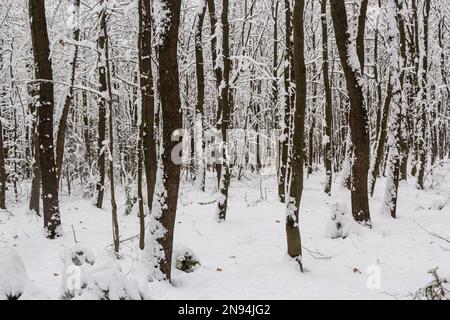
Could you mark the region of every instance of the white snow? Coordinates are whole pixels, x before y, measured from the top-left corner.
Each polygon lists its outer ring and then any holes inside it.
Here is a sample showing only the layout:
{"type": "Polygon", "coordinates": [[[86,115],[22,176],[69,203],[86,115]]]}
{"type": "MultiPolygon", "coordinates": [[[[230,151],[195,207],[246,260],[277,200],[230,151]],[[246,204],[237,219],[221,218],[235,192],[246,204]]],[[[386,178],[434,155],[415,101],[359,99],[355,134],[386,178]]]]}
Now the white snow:
{"type": "MultiPolygon", "coordinates": [[[[0,212],[0,242],[16,248],[0,249],[0,292],[10,291],[19,292],[30,282],[24,268],[39,290],[52,299],[60,299],[65,278],[74,274],[73,270],[66,274],[74,256],[83,257],[80,261],[95,261],[94,264],[84,263],[80,266],[86,286],[75,298],[97,299],[102,295],[100,291],[108,289],[110,298],[135,298],[172,299],[370,299],[411,299],[416,291],[430,283],[429,270],[439,266],[439,276],[450,278],[449,249],[448,243],[430,234],[434,233],[450,239],[450,208],[448,204],[440,209],[435,207],[438,201],[442,206],[450,195],[450,163],[435,170],[438,181],[434,181],[432,190],[420,191],[414,187],[415,179],[410,176],[408,182],[400,182],[397,220],[378,213],[382,202],[386,179],[381,177],[370,203],[373,223],[373,229],[358,226],[358,233],[350,232],[346,238],[332,239],[323,233],[330,220],[330,209],[337,200],[340,213],[344,204],[350,209],[350,193],[339,186],[340,176],[336,175],[331,198],[322,191],[323,170],[316,172],[306,180],[300,210],[299,224],[302,237],[304,274],[298,271],[298,265],[286,256],[285,221],[286,207],[278,201],[276,177],[272,172],[262,173],[262,187],[267,193],[267,200],[260,198],[260,180],[250,176],[245,180],[232,182],[227,220],[219,225],[215,220],[215,202],[209,203],[215,197],[213,192],[201,192],[187,182],[182,185],[175,229],[175,241],[201,257],[201,264],[192,274],[176,270],[173,262],[173,286],[163,282],[148,282],[149,265],[143,262],[137,238],[121,242],[120,260],[112,259],[111,220],[110,209],[98,210],[89,201],[76,197],[60,197],[63,228],[68,231],[57,240],[47,240],[42,233],[42,219],[28,213],[26,203],[11,208],[14,216],[0,212]],[[74,234],[79,243],[75,246],[74,234]]],[[[122,240],[139,234],[139,221],[135,209],[134,214],[118,216],[122,240]]],[[[208,174],[206,190],[213,190],[216,182],[213,175],[208,174]]],[[[125,201],[123,195],[119,195],[119,208],[125,201]]],[[[176,245],[174,258],[179,250],[176,245]]],[[[31,297],[25,294],[21,298],[31,297]]]]}

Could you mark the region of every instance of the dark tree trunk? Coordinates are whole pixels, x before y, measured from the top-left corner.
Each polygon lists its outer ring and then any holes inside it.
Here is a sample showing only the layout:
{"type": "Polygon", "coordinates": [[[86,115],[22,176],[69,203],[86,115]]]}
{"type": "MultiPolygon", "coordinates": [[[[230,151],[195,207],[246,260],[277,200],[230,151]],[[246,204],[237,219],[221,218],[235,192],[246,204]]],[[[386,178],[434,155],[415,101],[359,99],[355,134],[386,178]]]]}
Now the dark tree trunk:
{"type": "Polygon", "coordinates": [[[387,124],[388,122],[390,105],[392,97],[392,88],[390,78],[388,79],[387,90],[384,105],[381,116],[380,127],[377,144],[374,165],[371,171],[370,192],[371,196],[373,196],[376,183],[377,179],[380,175],[380,168],[384,155],[385,144],[387,135],[387,124]]]}
{"type": "Polygon", "coordinates": [[[231,178],[230,164],[226,154],[227,133],[230,123],[230,113],[231,111],[229,99],[229,81],[231,65],[229,46],[229,24],[228,20],[229,0],[222,0],[222,7],[221,21],[222,27],[222,52],[223,66],[222,83],[220,92],[219,103],[222,107],[222,112],[220,126],[223,144],[221,158],[223,159],[221,171],[221,176],[219,186],[219,191],[221,195],[220,199],[218,199],[217,216],[218,221],[224,221],[226,217],[228,198],[228,191],[231,178]]]}
{"type": "Polygon", "coordinates": [[[104,38],[104,60],[103,62],[105,66],[106,75],[106,86],[108,98],[107,102],[108,102],[109,115],[108,119],[109,135],[109,168],[110,192],[110,200],[112,215],[112,231],[114,247],[114,251],[116,254],[119,252],[120,240],[117,210],[117,205],[115,195],[115,187],[114,164],[114,111],[111,76],[111,71],[109,57],[109,39],[107,31],[106,18],[106,2],[102,12],[103,17],[101,21],[105,22],[101,25],[101,31],[104,38]]]}
{"type": "Polygon", "coordinates": [[[417,184],[419,189],[424,189],[425,172],[427,152],[426,147],[427,117],[427,110],[428,106],[427,91],[428,79],[427,81],[428,63],[428,36],[429,22],[430,4],[430,0],[424,0],[423,22],[424,30],[423,29],[424,39],[424,44],[422,62],[422,74],[420,75],[421,79],[421,90],[422,94],[419,115],[419,137],[418,142],[419,160],[418,177],[417,184]]]}
{"type": "Polygon", "coordinates": [[[366,16],[368,4],[369,0],[361,0],[360,3],[360,10],[358,18],[358,27],[356,41],[358,59],[360,64],[361,72],[361,76],[365,75],[364,74],[364,67],[365,63],[364,59],[365,55],[365,45],[364,40],[366,20],[366,16]]]}
{"type": "MultiPolygon", "coordinates": [[[[0,209],[6,209],[6,183],[5,160],[4,145],[3,134],[3,127],[1,119],[1,108],[3,107],[5,94],[3,84],[0,87],[0,209]]],[[[0,70],[4,69],[3,68],[3,49],[2,47],[3,43],[3,39],[0,43],[0,70]]]]}
{"type": "Polygon", "coordinates": [[[351,44],[346,11],[345,2],[340,0],[330,0],[333,22],[337,45],[342,66],[344,71],[350,103],[349,121],[351,136],[354,152],[354,158],[352,162],[351,179],[351,191],[352,213],[355,221],[370,225],[370,213],[368,200],[367,179],[369,168],[370,154],[368,134],[368,129],[367,112],[362,90],[362,76],[359,67],[352,64],[349,48],[351,44]]]}
{"type": "Polygon", "coordinates": [[[286,184],[288,175],[288,154],[289,134],[291,106],[293,98],[291,91],[291,71],[293,66],[290,65],[292,54],[291,38],[292,34],[290,0],[284,0],[285,20],[285,44],[286,48],[284,54],[285,63],[284,74],[284,87],[285,93],[284,110],[282,132],[282,136],[280,150],[281,155],[280,158],[280,169],[278,185],[278,192],[281,203],[285,203],[286,184]]]}
{"type": "Polygon", "coordinates": [[[292,150],[292,174],[288,200],[287,205],[286,224],[287,248],[288,255],[297,260],[299,264],[301,271],[303,271],[302,262],[302,256],[301,239],[299,227],[299,212],[303,189],[303,183],[304,145],[304,141],[306,102],[306,69],[304,53],[304,9],[305,5],[304,0],[295,0],[293,14],[294,56],[294,63],[296,78],[296,93],[294,119],[294,130],[292,150]]]}
{"type": "MultiPolygon", "coordinates": [[[[65,138],[67,127],[67,122],[70,109],[73,99],[74,88],[73,87],[75,83],[76,65],[78,54],[78,45],[74,44],[73,50],[70,63],[71,71],[70,86],[64,102],[61,118],[59,122],[56,143],[56,171],[58,182],[58,184],[60,180],[64,154],[65,138]]],[[[73,0],[73,10],[72,15],[78,17],[79,15],[80,0],[73,0]]],[[[73,40],[78,43],[80,36],[80,32],[79,25],[76,25],[74,30],[72,30],[73,34],[73,40]]]]}
{"type": "Polygon", "coordinates": [[[52,70],[45,12],[45,7],[44,0],[29,0],[29,12],[33,51],[35,66],[35,77],[38,81],[39,106],[38,111],[39,153],[39,158],[42,176],[43,206],[44,224],[48,238],[53,239],[60,234],[60,227],[61,223],[60,218],[55,160],[53,142],[53,122],[54,100],[54,94],[52,70]]]}
{"type": "Polygon", "coordinates": [[[161,225],[164,231],[163,236],[159,235],[160,230],[151,230],[151,236],[156,237],[156,241],[162,248],[164,255],[159,262],[159,269],[167,280],[171,280],[172,251],[173,247],[173,234],[177,207],[180,176],[180,165],[174,162],[171,156],[172,151],[179,142],[172,137],[180,137],[175,132],[181,133],[182,124],[180,94],[177,53],[177,49],[178,33],[180,21],[180,11],[181,1],[177,0],[160,0],[170,13],[167,17],[169,28],[162,35],[157,47],[158,60],[159,64],[159,88],[162,114],[161,123],[162,129],[161,178],[161,194],[158,195],[159,199],[160,212],[155,218],[161,225]]]}
{"type": "Polygon", "coordinates": [[[206,0],[202,0],[199,5],[201,7],[198,9],[195,33],[195,55],[196,63],[197,85],[197,102],[195,112],[195,124],[194,122],[195,141],[194,145],[196,162],[196,182],[197,186],[200,190],[205,191],[205,173],[204,152],[205,146],[203,134],[205,130],[204,121],[204,109],[205,87],[204,65],[202,37],[204,19],[206,11],[206,0]]]}
{"type": "Polygon", "coordinates": [[[41,180],[41,173],[39,161],[39,138],[37,125],[38,123],[38,112],[37,112],[34,100],[36,95],[36,86],[32,84],[28,84],[28,90],[29,102],[28,104],[30,112],[32,116],[32,125],[31,129],[32,133],[32,154],[33,158],[32,171],[32,177],[30,198],[29,207],[30,211],[34,212],[40,217],[41,180]]]}
{"type": "MultiPolygon", "coordinates": [[[[106,142],[106,99],[101,95],[98,99],[98,146],[97,144],[98,152],[98,160],[99,180],[97,184],[97,190],[98,192],[96,205],[98,209],[103,207],[103,203],[105,184],[105,147],[104,143],[106,142]]],[[[105,40],[104,31],[106,28],[106,13],[104,9],[100,13],[99,20],[100,30],[97,41],[97,47],[99,51],[98,59],[99,65],[98,69],[99,75],[99,83],[100,85],[99,90],[103,95],[107,94],[106,71],[105,61],[103,61],[102,55],[105,49],[105,40]]],[[[103,0],[101,2],[103,5],[103,0]]]]}
{"type": "Polygon", "coordinates": [[[322,33],[322,48],[323,62],[322,66],[324,86],[325,96],[325,134],[327,138],[325,142],[324,155],[325,168],[326,172],[326,177],[324,190],[326,194],[331,194],[332,174],[332,165],[333,155],[332,144],[333,130],[332,126],[333,122],[332,101],[331,87],[330,86],[329,75],[328,40],[327,11],[326,9],[327,5],[327,0],[321,0],[321,11],[322,33]]]}
{"type": "Polygon", "coordinates": [[[140,78],[142,118],[142,142],[144,162],[145,172],[147,184],[147,205],[150,212],[151,212],[155,187],[156,181],[157,161],[155,135],[154,129],[155,125],[155,108],[152,67],[151,63],[152,47],[151,4],[149,0],[139,0],[139,62],[140,78]]]}

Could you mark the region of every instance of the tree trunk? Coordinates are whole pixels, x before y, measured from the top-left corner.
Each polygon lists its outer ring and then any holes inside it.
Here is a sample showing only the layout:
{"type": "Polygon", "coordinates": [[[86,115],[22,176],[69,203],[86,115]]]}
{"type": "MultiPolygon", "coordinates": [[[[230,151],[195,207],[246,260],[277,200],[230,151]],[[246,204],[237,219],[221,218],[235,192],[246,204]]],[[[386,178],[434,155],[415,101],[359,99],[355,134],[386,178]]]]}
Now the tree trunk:
{"type": "MultiPolygon", "coordinates": [[[[96,205],[98,209],[103,207],[103,203],[105,184],[105,166],[106,120],[106,100],[104,96],[107,94],[106,71],[105,61],[103,61],[102,55],[105,49],[105,41],[106,41],[103,30],[106,29],[106,13],[104,9],[100,13],[99,20],[100,30],[97,41],[97,48],[99,52],[98,57],[99,86],[99,91],[103,94],[98,99],[98,146],[97,144],[98,152],[98,162],[97,162],[99,173],[99,180],[97,184],[97,190],[98,192],[96,205]]],[[[101,0],[101,4],[103,5],[103,0],[101,0]]]]}
{"type": "Polygon", "coordinates": [[[229,24],[228,20],[229,0],[222,0],[222,7],[221,21],[222,29],[222,49],[223,71],[222,83],[220,87],[220,104],[222,107],[222,114],[220,120],[220,127],[223,146],[221,150],[222,152],[221,156],[223,160],[222,161],[221,176],[219,186],[220,197],[217,202],[218,205],[217,210],[217,220],[220,222],[225,220],[226,216],[228,200],[228,192],[231,176],[229,159],[227,159],[227,133],[230,123],[230,109],[229,97],[229,79],[231,66],[229,46],[229,24]]]}
{"type": "Polygon", "coordinates": [[[291,80],[292,82],[291,74],[292,66],[290,65],[292,54],[291,38],[292,34],[290,0],[284,0],[285,9],[285,44],[286,48],[284,54],[285,63],[284,74],[284,91],[285,98],[284,104],[283,121],[281,127],[282,132],[280,142],[281,143],[280,150],[281,155],[280,160],[280,169],[278,185],[278,194],[281,202],[285,203],[286,199],[285,198],[286,188],[288,173],[288,153],[290,120],[291,106],[293,97],[291,93],[291,80]]]}
{"type": "Polygon", "coordinates": [[[158,272],[152,276],[159,280],[166,279],[171,281],[171,274],[173,239],[174,227],[177,207],[180,176],[180,155],[171,156],[172,152],[179,142],[174,138],[179,138],[181,134],[182,123],[177,54],[178,33],[180,21],[180,12],[181,0],[160,0],[162,6],[166,8],[169,13],[162,22],[169,27],[158,34],[157,51],[159,66],[159,90],[162,114],[161,123],[162,128],[161,157],[158,169],[155,212],[152,213],[152,218],[146,238],[146,248],[151,270],[158,272]]]}
{"type": "Polygon", "coordinates": [[[403,99],[402,86],[400,73],[402,68],[399,57],[399,40],[396,38],[399,33],[397,25],[398,16],[396,3],[399,0],[388,0],[387,6],[388,40],[387,46],[391,49],[388,55],[390,67],[390,78],[392,90],[392,105],[390,115],[390,122],[389,129],[390,133],[388,138],[389,152],[388,176],[386,186],[386,190],[384,202],[386,209],[393,218],[396,218],[397,200],[400,169],[401,152],[400,148],[401,132],[401,119],[403,99]]]}
{"type": "Polygon", "coordinates": [[[326,138],[324,150],[324,159],[326,174],[324,190],[326,194],[331,194],[332,176],[332,165],[333,155],[332,144],[333,130],[332,126],[333,122],[332,96],[329,78],[329,69],[328,46],[328,37],[327,14],[327,0],[321,0],[321,12],[322,34],[322,49],[323,61],[322,66],[324,86],[325,96],[325,132],[326,138]]]}
{"type": "Polygon", "coordinates": [[[427,94],[427,88],[428,82],[427,78],[428,66],[428,34],[429,22],[430,4],[430,0],[424,0],[423,23],[424,28],[423,33],[423,44],[424,46],[422,54],[423,54],[422,61],[422,73],[420,74],[421,80],[421,100],[419,112],[419,137],[418,141],[419,161],[418,176],[417,185],[419,189],[424,189],[424,185],[426,162],[427,153],[426,146],[427,118],[428,99],[427,94]]]}
{"type": "Polygon", "coordinates": [[[370,187],[370,192],[371,196],[373,196],[376,183],[377,179],[380,175],[380,168],[383,158],[384,154],[384,150],[387,134],[387,126],[389,115],[390,106],[392,98],[392,91],[391,78],[388,79],[387,90],[384,105],[381,116],[381,121],[375,157],[373,167],[370,172],[371,176],[371,179],[369,183],[370,187]]]}
{"type": "Polygon", "coordinates": [[[364,59],[365,55],[365,45],[364,40],[366,20],[366,16],[368,4],[369,0],[361,0],[360,3],[360,10],[358,18],[358,27],[356,41],[356,47],[358,59],[360,64],[361,76],[364,76],[364,69],[365,63],[364,59]]]}
{"type": "Polygon", "coordinates": [[[110,191],[110,199],[112,214],[112,225],[114,250],[117,255],[119,251],[120,241],[119,229],[117,213],[117,205],[115,195],[114,159],[114,112],[112,88],[111,75],[109,56],[109,39],[107,31],[106,19],[107,11],[107,0],[104,3],[102,22],[103,20],[104,24],[101,25],[101,31],[105,40],[104,53],[104,57],[105,61],[103,62],[106,68],[107,93],[108,95],[109,119],[109,169],[110,191]]]}
{"type": "Polygon", "coordinates": [[[294,63],[296,78],[296,93],[294,119],[294,129],[292,157],[292,174],[289,193],[289,198],[287,202],[286,222],[287,250],[289,256],[297,260],[303,273],[302,258],[301,238],[299,227],[299,213],[300,205],[303,189],[303,177],[304,173],[303,169],[304,159],[304,141],[306,102],[306,69],[304,53],[304,9],[305,5],[304,0],[295,0],[293,14],[294,56],[294,63]]]}
{"type": "MultiPolygon", "coordinates": [[[[3,132],[3,128],[1,114],[2,116],[2,108],[4,104],[4,98],[5,94],[3,84],[0,87],[0,209],[6,209],[6,183],[5,160],[4,147],[3,132]]],[[[0,70],[4,69],[3,68],[3,49],[2,47],[3,43],[3,39],[0,43],[0,70]]]]}
{"type": "Polygon", "coordinates": [[[205,146],[203,134],[205,130],[204,119],[204,108],[205,84],[203,50],[202,39],[203,23],[207,5],[206,0],[202,0],[199,4],[195,32],[195,55],[196,63],[197,85],[197,102],[195,112],[195,122],[194,127],[195,143],[194,143],[196,163],[196,185],[199,190],[205,191],[205,171],[204,152],[205,146]]]}
{"type": "MultiPolygon", "coordinates": [[[[147,186],[147,207],[151,213],[156,182],[157,162],[155,135],[154,129],[155,125],[155,107],[153,83],[153,77],[151,61],[152,51],[152,46],[151,3],[147,0],[139,0],[139,50],[138,54],[139,58],[140,85],[141,91],[141,109],[142,114],[141,123],[143,132],[142,135],[142,141],[144,164],[147,186]]],[[[141,240],[143,246],[144,239],[141,240]]]]}
{"type": "MultiPolygon", "coordinates": [[[[56,171],[58,184],[61,178],[61,173],[64,154],[65,138],[67,127],[67,121],[70,109],[73,99],[73,95],[74,91],[73,87],[75,83],[76,66],[78,54],[78,45],[74,44],[72,49],[71,56],[71,61],[69,62],[71,69],[70,85],[64,102],[61,118],[59,122],[57,135],[56,146],[56,171]]],[[[71,26],[74,30],[71,30],[74,42],[78,42],[80,37],[79,14],[80,4],[80,0],[73,0],[72,13],[71,11],[73,21],[71,26]]]]}
{"type": "Polygon", "coordinates": [[[29,206],[29,210],[40,216],[41,180],[41,173],[39,161],[39,138],[37,125],[39,120],[38,119],[38,112],[37,112],[34,100],[37,93],[36,90],[36,86],[33,84],[28,84],[28,96],[29,102],[28,104],[30,112],[32,116],[32,125],[31,129],[32,133],[32,154],[33,158],[32,171],[32,177],[30,199],[29,206]]]}
{"type": "Polygon", "coordinates": [[[350,52],[351,41],[348,26],[347,15],[344,1],[338,0],[330,0],[331,6],[331,10],[337,45],[342,66],[344,71],[350,103],[349,122],[352,142],[354,150],[354,158],[352,162],[351,173],[351,191],[352,213],[355,220],[367,225],[371,225],[367,189],[367,176],[369,169],[370,154],[367,123],[367,112],[362,90],[362,77],[360,68],[355,62],[350,52]]]}
{"type": "Polygon", "coordinates": [[[60,225],[61,225],[59,207],[57,181],[55,166],[55,160],[53,144],[53,126],[54,94],[52,69],[45,11],[45,7],[44,0],[29,0],[29,12],[33,51],[35,66],[35,77],[38,81],[39,106],[38,111],[39,153],[39,158],[42,176],[43,206],[44,224],[48,238],[53,239],[61,234],[60,225]]]}

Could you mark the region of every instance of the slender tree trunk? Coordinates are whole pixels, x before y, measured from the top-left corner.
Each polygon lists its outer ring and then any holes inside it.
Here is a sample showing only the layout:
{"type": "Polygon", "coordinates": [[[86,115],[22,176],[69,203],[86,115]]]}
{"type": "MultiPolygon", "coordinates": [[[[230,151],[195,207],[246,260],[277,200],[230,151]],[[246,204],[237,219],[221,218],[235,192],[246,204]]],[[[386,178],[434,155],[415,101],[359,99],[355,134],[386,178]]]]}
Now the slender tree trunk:
{"type": "Polygon", "coordinates": [[[44,0],[29,0],[29,10],[31,34],[33,51],[35,66],[35,78],[38,79],[39,108],[37,108],[38,112],[39,152],[39,158],[42,176],[43,205],[44,227],[46,230],[48,238],[52,239],[60,235],[60,224],[61,226],[59,207],[57,181],[55,166],[55,160],[53,144],[53,126],[54,94],[52,69],[45,11],[45,7],[44,0]]]}
{"type": "MultiPolygon", "coordinates": [[[[223,109],[221,95],[220,90],[222,82],[223,75],[223,71],[218,63],[217,50],[217,34],[216,34],[218,26],[217,25],[218,20],[216,15],[215,8],[215,0],[207,0],[210,21],[211,29],[211,38],[210,36],[211,47],[212,61],[216,83],[217,101],[217,106],[216,127],[218,131],[221,131],[221,122],[223,109]]],[[[217,186],[220,190],[220,184],[222,167],[220,162],[216,162],[215,168],[217,177],[217,186]]]]}
{"type": "Polygon", "coordinates": [[[112,214],[112,229],[114,248],[116,254],[119,252],[120,240],[117,210],[117,205],[115,195],[114,159],[114,111],[110,65],[109,56],[109,37],[108,37],[106,21],[107,0],[104,2],[103,16],[105,17],[101,20],[105,22],[101,27],[105,41],[104,52],[104,62],[106,69],[107,92],[108,96],[109,118],[108,116],[109,128],[109,169],[110,191],[110,199],[112,214]]]}
{"type": "Polygon", "coordinates": [[[138,152],[137,161],[137,185],[139,216],[140,231],[139,242],[139,246],[142,251],[145,246],[145,214],[142,188],[143,182],[143,157],[144,159],[143,150],[143,145],[142,145],[144,130],[144,123],[142,120],[144,116],[143,108],[141,108],[141,121],[139,127],[139,135],[137,141],[137,154],[138,152]]]}
{"type": "MultiPolygon", "coordinates": [[[[71,69],[70,86],[64,102],[61,118],[59,122],[57,135],[56,142],[56,171],[58,183],[59,183],[61,177],[61,173],[64,154],[65,138],[67,127],[67,122],[70,109],[73,99],[73,95],[74,91],[73,87],[75,83],[76,67],[77,60],[78,54],[78,45],[74,44],[72,48],[70,65],[71,69]]],[[[73,29],[72,31],[71,29],[73,40],[78,43],[80,37],[79,14],[80,4],[80,0],[73,0],[72,13],[71,11],[73,21],[70,22],[73,29]]]]}
{"type": "Polygon", "coordinates": [[[401,119],[403,99],[402,86],[400,72],[401,74],[401,66],[399,56],[399,44],[400,40],[396,38],[399,33],[397,23],[398,18],[397,7],[398,0],[388,0],[387,7],[388,39],[389,54],[390,74],[390,78],[392,90],[392,105],[390,115],[389,136],[388,140],[389,150],[388,176],[384,203],[389,214],[396,219],[397,200],[400,168],[401,152],[400,148],[401,132],[401,119]]]}
{"type": "MultiPolygon", "coordinates": [[[[399,143],[401,152],[400,165],[400,180],[407,180],[407,168],[409,152],[408,136],[410,136],[408,122],[409,114],[410,112],[408,103],[402,103],[402,112],[400,120],[401,124],[400,130],[401,134],[399,143]]],[[[406,50],[406,42],[405,19],[402,12],[403,8],[404,8],[403,3],[404,0],[396,0],[396,4],[400,13],[396,13],[399,32],[400,50],[401,61],[400,80],[401,85],[403,90],[405,81],[405,70],[408,64],[407,54],[406,50]]]]}
{"type": "Polygon", "coordinates": [[[292,174],[289,192],[289,198],[287,202],[286,223],[287,247],[288,255],[297,260],[303,273],[301,239],[299,227],[299,212],[303,189],[304,140],[306,103],[306,69],[304,53],[304,11],[305,5],[304,0],[295,0],[293,14],[294,56],[294,63],[296,78],[296,94],[294,120],[294,129],[292,157],[292,174]]]}
{"type": "Polygon", "coordinates": [[[290,120],[291,106],[293,97],[291,93],[291,72],[292,66],[290,65],[292,53],[291,38],[292,34],[291,15],[290,0],[284,0],[285,9],[285,44],[286,48],[284,54],[285,63],[284,74],[284,89],[285,93],[283,119],[281,128],[282,132],[280,143],[281,143],[280,150],[281,155],[280,160],[280,169],[278,185],[278,192],[281,203],[285,203],[286,184],[288,180],[288,153],[290,120]]]}
{"type": "Polygon", "coordinates": [[[354,150],[354,157],[352,163],[351,177],[352,175],[351,191],[352,211],[354,219],[359,222],[370,225],[370,213],[368,201],[367,176],[369,170],[370,152],[368,134],[368,129],[367,112],[362,90],[362,77],[360,67],[353,60],[349,51],[351,44],[345,4],[342,0],[330,0],[331,6],[331,10],[337,45],[342,66],[344,71],[350,103],[349,123],[350,127],[351,138],[354,150]]]}
{"type": "Polygon", "coordinates": [[[202,0],[199,5],[195,31],[195,53],[196,63],[197,85],[197,102],[195,112],[195,121],[194,128],[195,142],[194,146],[195,150],[196,166],[196,184],[198,189],[205,192],[205,173],[204,152],[205,146],[203,134],[205,130],[204,119],[204,108],[205,84],[203,50],[202,37],[204,19],[207,5],[206,0],[202,0]]]}
{"type": "MultiPolygon", "coordinates": [[[[107,94],[106,72],[106,68],[103,54],[105,50],[105,44],[106,40],[104,35],[106,27],[106,11],[102,10],[100,13],[99,20],[100,30],[97,41],[97,48],[99,52],[98,61],[99,91],[103,94],[98,99],[98,146],[97,144],[98,152],[98,162],[97,162],[99,174],[99,180],[97,184],[97,191],[98,191],[96,207],[98,208],[102,208],[103,204],[105,184],[105,154],[106,132],[106,100],[104,96],[107,94]]],[[[104,0],[100,0],[101,5],[104,5],[104,0]]]]}
{"type": "MultiPolygon", "coordinates": [[[[4,103],[4,98],[5,94],[3,85],[0,85],[0,209],[6,209],[6,182],[5,161],[4,146],[3,131],[3,127],[1,119],[2,114],[2,110],[4,103]]],[[[0,70],[4,69],[3,68],[3,50],[2,46],[3,44],[3,40],[1,40],[0,45],[0,70]]]]}
{"type": "Polygon", "coordinates": [[[424,0],[423,23],[424,28],[423,33],[423,41],[422,74],[420,75],[421,79],[421,101],[419,115],[419,138],[418,142],[419,160],[418,176],[417,185],[419,189],[424,189],[424,185],[426,162],[427,152],[426,143],[427,121],[427,116],[428,100],[427,89],[428,81],[427,77],[428,67],[428,36],[429,22],[430,4],[430,0],[424,0]]]}
{"type": "Polygon", "coordinates": [[[28,104],[30,112],[32,116],[32,124],[31,128],[32,134],[32,154],[33,158],[32,171],[32,177],[30,198],[29,207],[30,211],[34,212],[40,217],[41,180],[41,173],[39,159],[39,140],[38,129],[37,125],[39,120],[38,119],[38,112],[36,108],[34,99],[36,99],[36,86],[33,84],[28,84],[28,90],[29,102],[28,104]]]}
{"type": "Polygon", "coordinates": [[[220,120],[220,126],[223,144],[221,156],[223,160],[222,162],[221,175],[219,187],[220,197],[217,202],[218,205],[217,210],[217,220],[220,222],[225,220],[226,216],[228,200],[228,191],[231,178],[230,164],[227,153],[227,133],[230,123],[230,116],[229,87],[229,81],[231,65],[229,46],[229,24],[228,20],[229,0],[222,0],[222,12],[221,16],[222,34],[222,49],[223,71],[222,85],[220,87],[220,104],[222,107],[222,114],[220,120]]]}
{"type": "Polygon", "coordinates": [[[328,46],[328,37],[327,14],[327,0],[321,0],[321,12],[322,34],[322,50],[323,60],[322,67],[325,96],[325,132],[326,138],[324,152],[324,158],[326,174],[324,190],[326,194],[331,194],[332,176],[332,170],[333,152],[332,148],[333,126],[332,128],[333,121],[332,96],[329,78],[329,69],[328,46]]]}
{"type": "Polygon", "coordinates": [[[381,165],[384,155],[385,144],[387,135],[387,126],[389,115],[390,106],[392,98],[392,91],[391,78],[388,79],[387,90],[384,105],[381,116],[381,121],[376,151],[374,163],[373,167],[370,172],[371,178],[370,183],[370,192],[371,196],[373,196],[376,183],[377,179],[380,175],[380,169],[381,165]]]}
{"type": "MultiPolygon", "coordinates": [[[[153,83],[153,77],[151,61],[152,51],[152,45],[151,4],[149,0],[139,0],[139,42],[138,47],[139,65],[141,96],[141,109],[142,115],[141,119],[142,133],[142,142],[144,165],[147,185],[147,207],[151,213],[156,182],[157,162],[155,135],[154,129],[155,125],[155,105],[153,83]]],[[[144,245],[144,218],[142,215],[141,220],[141,249],[144,245]]]]}

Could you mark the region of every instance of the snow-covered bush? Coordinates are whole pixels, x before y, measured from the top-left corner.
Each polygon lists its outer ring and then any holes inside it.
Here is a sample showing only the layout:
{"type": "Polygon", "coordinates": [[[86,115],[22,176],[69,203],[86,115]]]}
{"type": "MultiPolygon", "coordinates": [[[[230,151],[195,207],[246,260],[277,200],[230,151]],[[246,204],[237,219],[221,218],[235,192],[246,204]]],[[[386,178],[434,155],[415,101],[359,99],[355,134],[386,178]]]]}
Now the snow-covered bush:
{"type": "Polygon", "coordinates": [[[175,261],[175,267],[179,270],[188,273],[195,271],[200,264],[198,257],[194,254],[192,250],[188,248],[183,246],[178,245],[174,248],[173,257],[175,261]]]}
{"type": "Polygon", "coordinates": [[[77,245],[65,250],[63,256],[64,268],[63,272],[62,299],[116,300],[141,299],[137,284],[129,280],[122,272],[114,257],[96,263],[95,257],[91,250],[81,245],[77,245]]]}
{"type": "Polygon", "coordinates": [[[92,265],[95,263],[95,257],[93,252],[88,248],[84,246],[77,244],[70,248],[65,250],[64,253],[64,263],[70,264],[68,263],[72,262],[75,266],[80,266],[84,264],[85,263],[92,265]]]}
{"type": "Polygon", "coordinates": [[[7,246],[0,246],[0,300],[36,299],[41,299],[45,297],[32,282],[28,276],[22,259],[14,248],[7,246]]]}
{"type": "Polygon", "coordinates": [[[336,201],[330,205],[330,216],[327,222],[325,230],[325,236],[333,239],[338,238],[346,238],[353,229],[355,224],[352,216],[346,205],[342,203],[336,201]]]}
{"type": "Polygon", "coordinates": [[[428,272],[432,275],[434,279],[426,286],[417,290],[413,298],[415,300],[450,300],[450,289],[447,288],[448,280],[444,278],[440,278],[437,272],[438,268],[434,268],[428,272]]]}

